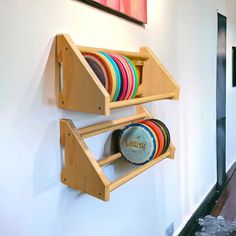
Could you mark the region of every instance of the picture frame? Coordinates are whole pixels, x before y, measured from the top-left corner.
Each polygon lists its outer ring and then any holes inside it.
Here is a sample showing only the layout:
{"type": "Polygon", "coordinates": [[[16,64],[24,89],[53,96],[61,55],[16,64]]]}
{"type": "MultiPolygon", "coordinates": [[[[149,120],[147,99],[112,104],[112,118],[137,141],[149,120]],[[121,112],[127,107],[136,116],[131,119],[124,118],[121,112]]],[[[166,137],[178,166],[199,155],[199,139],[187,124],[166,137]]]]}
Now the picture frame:
{"type": "Polygon", "coordinates": [[[87,4],[96,8],[107,12],[123,18],[130,21],[140,25],[143,25],[147,23],[147,0],[79,0],[79,1],[87,4]]]}

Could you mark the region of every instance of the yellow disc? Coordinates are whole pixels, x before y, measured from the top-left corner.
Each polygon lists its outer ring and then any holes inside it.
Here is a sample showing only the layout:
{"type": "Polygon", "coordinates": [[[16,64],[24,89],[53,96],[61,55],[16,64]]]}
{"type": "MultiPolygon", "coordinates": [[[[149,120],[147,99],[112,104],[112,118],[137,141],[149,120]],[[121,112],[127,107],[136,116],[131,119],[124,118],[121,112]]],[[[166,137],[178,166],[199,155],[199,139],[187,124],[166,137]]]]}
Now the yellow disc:
{"type": "Polygon", "coordinates": [[[109,76],[109,78],[112,83],[111,89],[110,100],[113,101],[114,101],[115,94],[117,85],[116,78],[116,74],[114,69],[111,63],[105,56],[100,53],[96,53],[97,55],[103,59],[108,67],[109,71],[110,72],[108,76],[109,76]]]}

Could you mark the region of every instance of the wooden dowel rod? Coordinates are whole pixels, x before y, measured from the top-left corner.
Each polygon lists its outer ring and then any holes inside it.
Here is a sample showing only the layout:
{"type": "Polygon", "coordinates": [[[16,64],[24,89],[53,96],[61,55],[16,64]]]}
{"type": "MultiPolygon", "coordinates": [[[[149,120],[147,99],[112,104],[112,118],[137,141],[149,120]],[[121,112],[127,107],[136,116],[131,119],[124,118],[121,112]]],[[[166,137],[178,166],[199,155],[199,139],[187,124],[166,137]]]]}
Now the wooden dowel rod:
{"type": "Polygon", "coordinates": [[[165,94],[155,95],[146,97],[136,98],[129,100],[119,101],[115,102],[111,102],[110,107],[112,109],[114,109],[128,106],[137,105],[143,103],[152,101],[157,100],[166,99],[170,99],[172,98],[177,94],[173,93],[167,93],[165,94]]]}
{"type": "Polygon", "coordinates": [[[110,156],[106,158],[102,159],[98,161],[99,166],[101,166],[101,167],[105,165],[110,164],[119,159],[122,157],[121,153],[117,153],[115,154],[110,156]]]}
{"type": "Polygon", "coordinates": [[[103,122],[98,124],[93,125],[78,129],[77,132],[85,138],[111,130],[115,130],[122,127],[122,126],[127,124],[128,123],[147,117],[147,114],[145,113],[140,113],[142,114],[138,114],[120,119],[119,119],[112,121],[103,122]]]}
{"type": "Polygon", "coordinates": [[[128,57],[134,60],[138,60],[145,61],[149,58],[148,54],[139,52],[132,52],[117,50],[113,50],[100,48],[86,47],[81,46],[77,46],[78,49],[82,52],[92,52],[96,51],[111,52],[120,54],[128,57]]]}
{"type": "Polygon", "coordinates": [[[109,185],[109,190],[112,191],[118,187],[122,185],[130,180],[143,172],[148,169],[152,166],[161,161],[167,157],[171,155],[172,154],[168,151],[157,158],[135,169],[126,175],[116,180],[109,185]]]}

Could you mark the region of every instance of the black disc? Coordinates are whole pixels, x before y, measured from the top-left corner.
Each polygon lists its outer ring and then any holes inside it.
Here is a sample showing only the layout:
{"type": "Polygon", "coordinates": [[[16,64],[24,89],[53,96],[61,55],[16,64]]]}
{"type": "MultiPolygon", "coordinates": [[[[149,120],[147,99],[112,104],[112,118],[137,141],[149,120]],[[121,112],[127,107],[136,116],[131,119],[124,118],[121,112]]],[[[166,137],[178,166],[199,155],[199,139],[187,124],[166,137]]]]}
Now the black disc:
{"type": "Polygon", "coordinates": [[[159,126],[163,132],[164,136],[166,137],[165,144],[165,145],[161,154],[165,153],[168,149],[170,144],[171,139],[170,137],[170,133],[166,125],[161,121],[157,119],[148,119],[153,122],[159,126]]]}

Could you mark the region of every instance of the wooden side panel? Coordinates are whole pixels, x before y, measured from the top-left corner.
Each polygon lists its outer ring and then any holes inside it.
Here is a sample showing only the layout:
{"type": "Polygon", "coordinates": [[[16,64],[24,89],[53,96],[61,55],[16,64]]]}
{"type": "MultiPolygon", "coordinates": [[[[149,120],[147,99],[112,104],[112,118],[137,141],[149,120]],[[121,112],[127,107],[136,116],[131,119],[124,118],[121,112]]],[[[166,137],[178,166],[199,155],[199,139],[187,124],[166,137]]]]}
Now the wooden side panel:
{"type": "Polygon", "coordinates": [[[68,35],[57,35],[57,56],[56,71],[56,85],[58,102],[58,106],[63,109],[77,110],[82,112],[86,112],[98,114],[103,114],[108,115],[110,112],[110,96],[84,58],[76,46],[72,41],[68,35]],[[60,63],[62,66],[63,83],[60,90],[60,83],[58,70],[60,63]]]}
{"type": "Polygon", "coordinates": [[[61,181],[72,188],[76,189],[89,194],[100,199],[105,201],[109,200],[109,182],[105,175],[103,174],[102,170],[95,159],[93,157],[87,146],[79,135],[74,132],[75,128],[72,122],[68,120],[61,120],[60,125],[60,136],[61,144],[64,145],[65,155],[65,161],[64,166],[61,173],[61,181]]]}
{"type": "Polygon", "coordinates": [[[142,75],[143,78],[141,87],[142,89],[142,97],[150,96],[169,93],[174,93],[175,95],[171,98],[174,99],[178,99],[179,97],[179,87],[159,61],[149,48],[145,47],[141,47],[140,51],[149,55],[149,60],[145,61],[144,63],[142,75]]]}

